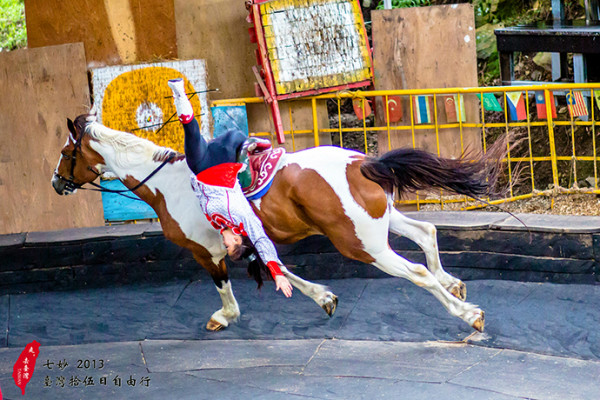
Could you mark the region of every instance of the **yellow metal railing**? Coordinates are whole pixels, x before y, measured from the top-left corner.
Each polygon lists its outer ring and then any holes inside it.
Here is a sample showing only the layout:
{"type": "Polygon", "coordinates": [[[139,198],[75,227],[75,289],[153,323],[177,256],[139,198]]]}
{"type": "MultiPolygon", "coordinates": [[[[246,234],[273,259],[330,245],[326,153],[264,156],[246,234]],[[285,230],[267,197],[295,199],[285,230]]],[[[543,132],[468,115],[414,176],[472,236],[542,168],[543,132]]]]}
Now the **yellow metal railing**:
{"type": "MultiPolygon", "coordinates": [[[[440,146],[440,139],[444,134],[458,135],[461,151],[465,150],[465,132],[475,130],[479,133],[481,149],[485,151],[492,139],[504,133],[519,133],[525,137],[523,146],[516,155],[510,150],[505,160],[507,183],[510,189],[506,198],[489,199],[489,204],[496,204],[539,196],[553,196],[560,193],[581,193],[600,194],[598,186],[598,158],[596,146],[596,127],[600,122],[596,120],[595,107],[599,107],[596,97],[600,100],[600,83],[546,84],[522,86],[431,89],[339,92],[299,99],[305,101],[309,100],[312,108],[312,126],[301,126],[294,120],[290,107],[289,118],[290,129],[285,131],[286,140],[291,139],[292,150],[297,150],[296,143],[299,136],[312,137],[311,145],[320,146],[324,134],[330,134],[343,148],[350,137],[361,137],[365,145],[354,149],[367,153],[383,152],[392,148],[394,141],[402,135],[404,141],[415,147],[421,132],[434,132],[436,150],[438,155],[446,152],[440,146]],[[342,108],[347,107],[348,100],[358,100],[364,111],[367,100],[374,104],[378,98],[386,106],[390,96],[399,96],[403,101],[403,117],[401,123],[390,123],[390,112],[388,106],[378,109],[383,118],[359,119],[361,126],[342,126],[342,108]],[[432,120],[422,124],[416,123],[412,101],[418,96],[431,96],[433,100],[432,120]],[[526,117],[518,121],[510,121],[507,93],[520,91],[524,96],[526,117]],[[574,91],[582,92],[588,112],[587,118],[573,117],[567,108],[566,94],[573,95],[574,91]],[[458,95],[457,122],[447,122],[443,115],[443,104],[439,104],[441,98],[450,95],[458,95]],[[330,116],[334,121],[337,113],[337,128],[319,126],[319,106],[330,101],[337,103],[335,107],[330,107],[330,116]],[[498,96],[503,111],[496,113],[484,109],[481,102],[487,92],[498,96]],[[547,119],[541,119],[535,111],[535,101],[530,103],[530,96],[543,91],[547,119]],[[582,189],[577,186],[579,174],[588,174],[594,178],[590,188],[582,189]],[[528,178],[514,183],[512,174],[517,163],[525,173],[520,176],[528,178]],[[378,138],[378,150],[368,149],[368,138],[374,135],[378,138]],[[463,96],[471,106],[463,117],[461,106],[463,96]],[[557,117],[553,118],[551,100],[556,100],[557,117]],[[540,177],[546,169],[550,171],[550,176],[540,177]],[[557,148],[557,137],[563,146],[557,148]],[[477,112],[472,112],[475,101],[477,112]]],[[[435,203],[443,207],[449,203],[462,203],[461,209],[479,208],[481,204],[463,197],[419,193],[415,198],[399,201],[400,204],[415,204],[419,209],[422,204],[435,203]]],[[[263,103],[263,98],[252,98],[220,100],[212,102],[213,106],[263,103]]],[[[252,132],[251,135],[263,136],[272,135],[272,132],[252,132]]],[[[265,111],[265,118],[271,117],[265,111]]]]}

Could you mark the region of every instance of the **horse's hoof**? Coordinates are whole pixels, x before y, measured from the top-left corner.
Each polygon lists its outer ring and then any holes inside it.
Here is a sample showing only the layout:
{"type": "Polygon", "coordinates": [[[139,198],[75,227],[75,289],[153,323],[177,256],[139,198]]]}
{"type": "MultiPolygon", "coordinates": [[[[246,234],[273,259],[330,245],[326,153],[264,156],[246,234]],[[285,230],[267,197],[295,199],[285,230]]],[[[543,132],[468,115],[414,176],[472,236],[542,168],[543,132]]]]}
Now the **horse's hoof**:
{"type": "Polygon", "coordinates": [[[208,322],[206,326],[206,328],[207,330],[215,332],[220,331],[226,328],[226,326],[211,318],[208,322]]]}
{"type": "Polygon", "coordinates": [[[467,291],[466,286],[463,281],[459,281],[458,283],[453,284],[449,290],[450,293],[457,298],[462,301],[466,301],[467,295],[467,291]]]}
{"type": "Polygon", "coordinates": [[[472,325],[473,328],[478,331],[482,333],[483,333],[485,325],[485,314],[482,310],[481,313],[480,317],[475,320],[472,325]]]}
{"type": "Polygon", "coordinates": [[[333,295],[330,301],[322,305],[322,307],[328,315],[330,317],[332,317],[336,310],[338,302],[338,297],[334,295],[333,295]]]}

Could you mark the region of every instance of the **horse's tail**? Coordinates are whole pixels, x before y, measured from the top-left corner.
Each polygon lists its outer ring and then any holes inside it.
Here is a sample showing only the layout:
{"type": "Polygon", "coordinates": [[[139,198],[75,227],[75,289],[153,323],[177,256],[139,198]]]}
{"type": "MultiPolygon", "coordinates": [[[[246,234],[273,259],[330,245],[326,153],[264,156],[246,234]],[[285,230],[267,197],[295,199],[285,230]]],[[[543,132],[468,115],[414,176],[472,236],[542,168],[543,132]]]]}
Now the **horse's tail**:
{"type": "Polygon", "coordinates": [[[377,158],[367,158],[361,165],[361,172],[367,178],[379,184],[387,193],[392,194],[394,187],[398,189],[399,194],[436,188],[444,189],[459,194],[468,196],[477,199],[499,195],[505,192],[496,188],[501,171],[501,162],[508,152],[507,141],[506,137],[495,142],[485,154],[472,152],[463,153],[460,158],[456,159],[443,158],[422,150],[406,148],[392,150],[377,158]]]}

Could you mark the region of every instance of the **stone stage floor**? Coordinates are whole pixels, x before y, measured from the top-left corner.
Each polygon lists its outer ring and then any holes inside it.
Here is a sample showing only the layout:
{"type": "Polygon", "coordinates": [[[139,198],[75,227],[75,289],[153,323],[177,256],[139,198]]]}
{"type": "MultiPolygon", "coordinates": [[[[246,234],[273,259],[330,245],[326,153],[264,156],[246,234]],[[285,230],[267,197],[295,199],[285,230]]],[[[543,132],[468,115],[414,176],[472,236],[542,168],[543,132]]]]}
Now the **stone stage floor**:
{"type": "Polygon", "coordinates": [[[448,314],[431,294],[400,278],[379,279],[345,279],[321,281],[340,297],[335,317],[329,318],[316,304],[296,290],[292,299],[285,299],[269,282],[259,291],[250,279],[232,282],[242,313],[240,321],[223,332],[207,332],[204,327],[211,314],[221,306],[219,297],[211,281],[175,281],[159,284],[142,284],[84,290],[0,296],[0,320],[6,333],[0,340],[0,386],[5,399],[432,399],[600,399],[600,285],[566,285],[489,280],[467,281],[468,299],[486,311],[486,331],[463,342],[472,332],[470,326],[448,314]],[[26,345],[34,340],[40,343],[40,353],[24,396],[13,380],[13,366],[26,345]]]}

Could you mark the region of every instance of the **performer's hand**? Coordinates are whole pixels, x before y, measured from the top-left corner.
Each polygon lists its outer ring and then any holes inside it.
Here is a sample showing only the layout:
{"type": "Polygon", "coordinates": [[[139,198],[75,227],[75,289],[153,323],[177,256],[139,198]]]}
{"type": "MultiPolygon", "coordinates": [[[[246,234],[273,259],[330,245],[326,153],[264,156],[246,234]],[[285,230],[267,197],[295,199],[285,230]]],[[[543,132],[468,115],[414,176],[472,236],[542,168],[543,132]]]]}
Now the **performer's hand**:
{"type": "Polygon", "coordinates": [[[285,276],[281,275],[277,275],[275,278],[276,287],[276,291],[280,290],[281,288],[282,293],[288,298],[292,296],[292,292],[293,288],[289,281],[285,276]]]}

